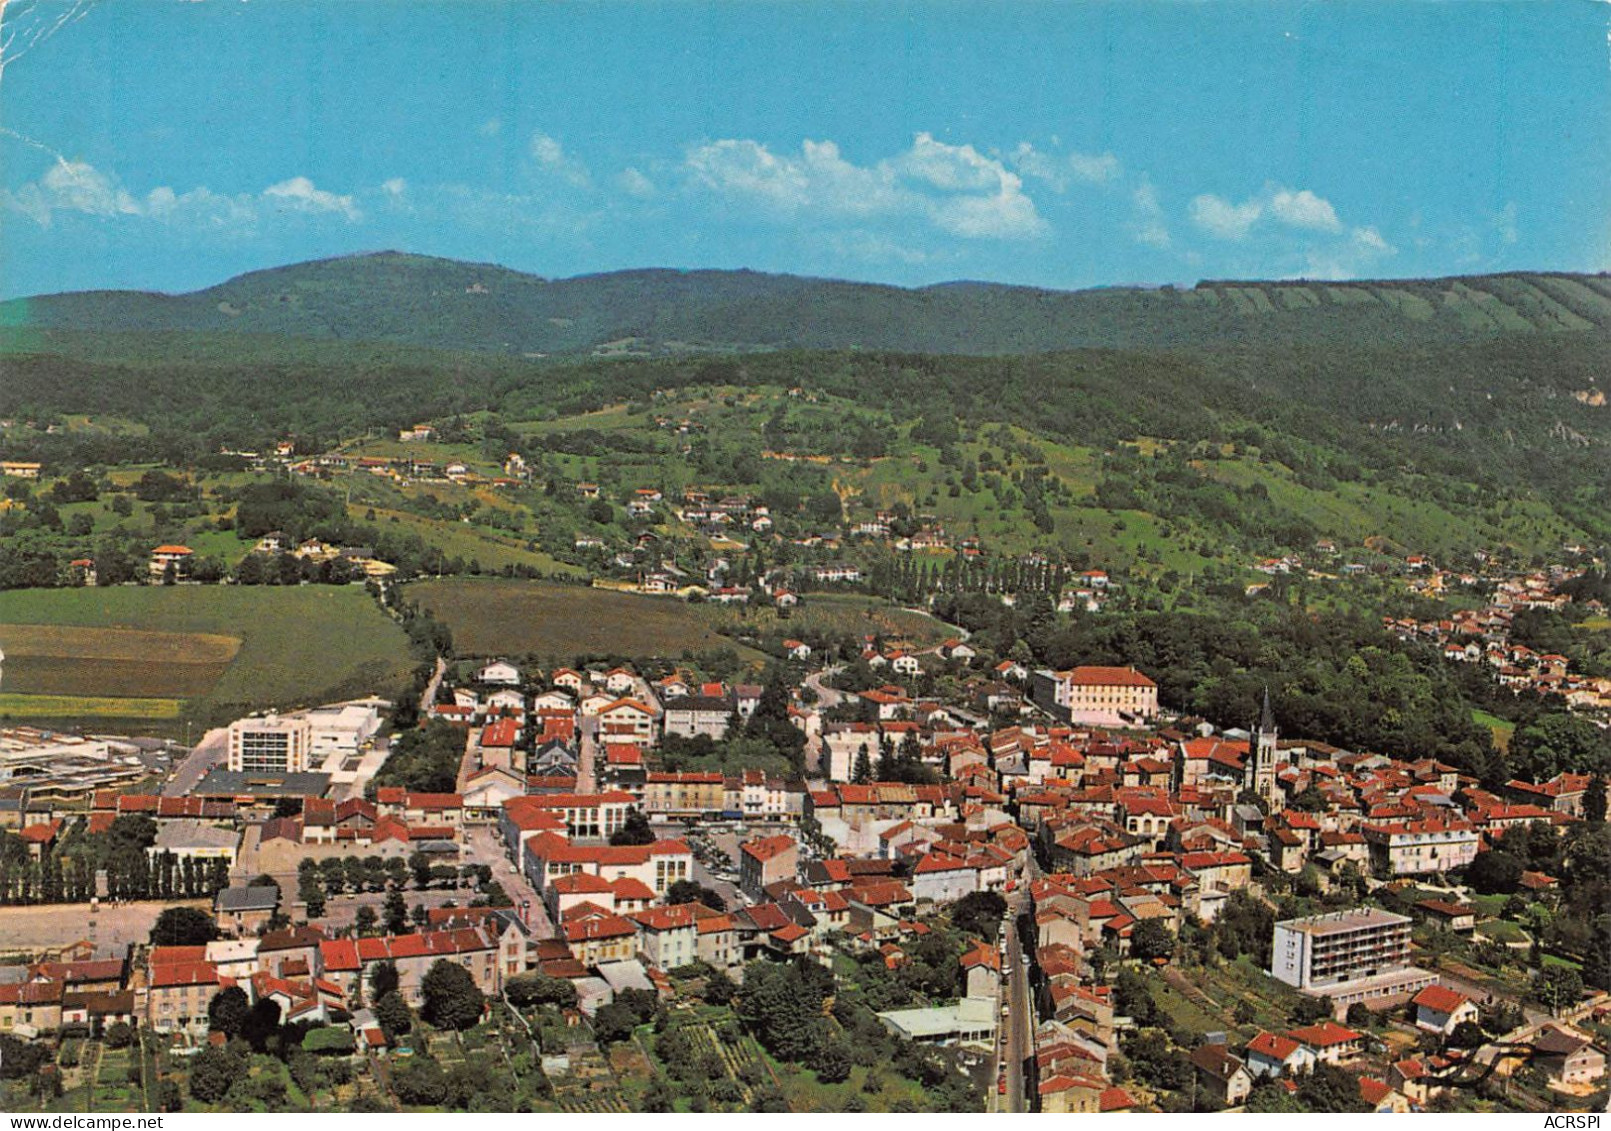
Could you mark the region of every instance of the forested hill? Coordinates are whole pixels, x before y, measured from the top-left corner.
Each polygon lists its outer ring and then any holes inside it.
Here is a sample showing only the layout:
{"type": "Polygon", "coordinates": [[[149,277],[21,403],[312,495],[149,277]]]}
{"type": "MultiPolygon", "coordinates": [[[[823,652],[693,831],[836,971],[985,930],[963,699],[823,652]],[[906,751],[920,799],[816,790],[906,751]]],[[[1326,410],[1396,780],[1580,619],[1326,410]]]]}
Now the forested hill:
{"type": "Polygon", "coordinates": [[[1392,282],[1203,283],[1192,289],[1121,288],[1063,292],[978,283],[953,283],[914,289],[735,271],[645,270],[550,280],[494,266],[388,252],[297,264],[248,274],[183,296],[117,291],[38,296],[0,304],[0,327],[9,327],[10,348],[28,349],[26,328],[66,331],[216,333],[373,342],[441,349],[541,355],[641,354],[788,349],[857,349],[962,354],[1014,354],[1081,348],[1168,348],[1238,344],[1434,347],[1512,333],[1611,333],[1611,276],[1530,273],[1392,282]]]}

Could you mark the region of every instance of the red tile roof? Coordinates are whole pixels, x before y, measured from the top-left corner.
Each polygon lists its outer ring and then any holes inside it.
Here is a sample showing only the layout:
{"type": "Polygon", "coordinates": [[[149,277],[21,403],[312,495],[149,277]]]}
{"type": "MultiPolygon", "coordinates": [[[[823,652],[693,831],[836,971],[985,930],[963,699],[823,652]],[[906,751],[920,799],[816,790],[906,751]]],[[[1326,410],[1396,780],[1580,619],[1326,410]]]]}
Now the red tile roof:
{"type": "Polygon", "coordinates": [[[1434,984],[1420,991],[1412,1000],[1415,1005],[1441,1014],[1451,1014],[1469,1001],[1466,996],[1446,986],[1434,984]]]}

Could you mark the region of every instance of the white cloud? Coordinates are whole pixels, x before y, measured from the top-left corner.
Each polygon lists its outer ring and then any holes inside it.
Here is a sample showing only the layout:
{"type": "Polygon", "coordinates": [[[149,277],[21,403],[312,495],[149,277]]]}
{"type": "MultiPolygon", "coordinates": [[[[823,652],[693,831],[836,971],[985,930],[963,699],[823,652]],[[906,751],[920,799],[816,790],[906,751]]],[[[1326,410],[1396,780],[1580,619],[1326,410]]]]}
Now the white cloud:
{"type": "Polygon", "coordinates": [[[584,164],[567,154],[558,140],[539,131],[533,134],[530,140],[530,153],[542,170],[558,177],[575,187],[587,187],[591,180],[590,173],[584,164]]]}
{"type": "Polygon", "coordinates": [[[316,214],[339,213],[352,221],[360,220],[363,214],[355,205],[352,197],[318,189],[310,178],[298,176],[263,189],[262,196],[271,206],[279,210],[316,214]]]}
{"type": "Polygon", "coordinates": [[[1330,232],[1340,231],[1342,227],[1332,204],[1308,190],[1301,190],[1295,193],[1283,188],[1275,190],[1271,195],[1269,205],[1271,214],[1279,221],[1290,226],[1330,232]]]}
{"type": "Polygon", "coordinates": [[[1241,240],[1265,220],[1290,228],[1325,233],[1343,233],[1345,228],[1332,204],[1309,189],[1292,190],[1272,182],[1266,184],[1260,193],[1238,204],[1213,194],[1201,194],[1191,201],[1189,211],[1193,224],[1217,239],[1241,240]]]}
{"type": "Polygon", "coordinates": [[[833,141],[804,141],[798,154],[775,154],[764,145],[751,139],[723,139],[690,148],[684,165],[694,184],[734,198],[751,200],[768,210],[792,218],[811,213],[830,219],[882,217],[920,219],[938,229],[965,238],[1020,238],[1041,234],[1047,229],[1032,200],[1023,193],[1022,179],[999,162],[968,145],[952,146],[920,132],[909,150],[866,167],[847,160],[833,141]]]}
{"type": "Polygon", "coordinates": [[[641,199],[646,199],[653,196],[656,191],[656,186],[650,178],[635,168],[629,166],[617,176],[616,183],[618,187],[629,195],[641,199]]]}
{"type": "Polygon", "coordinates": [[[952,234],[967,238],[1015,239],[1046,232],[1047,225],[1037,212],[1032,200],[1017,190],[1004,190],[988,197],[962,195],[931,203],[930,213],[934,223],[952,234]]]}
{"type": "Polygon", "coordinates": [[[37,181],[26,184],[14,193],[6,192],[4,199],[7,206],[28,216],[42,226],[50,226],[55,212],[69,212],[102,217],[140,214],[141,207],[134,197],[121,187],[116,178],[97,169],[86,162],[58,160],[37,181]]]}
{"type": "Polygon", "coordinates": [[[1038,150],[1028,142],[1021,142],[1009,157],[1015,168],[1023,175],[1045,183],[1060,192],[1066,187],[1067,179],[1064,171],[1054,157],[1038,150]]]}
{"type": "Polygon", "coordinates": [[[1021,180],[1005,168],[1000,161],[982,155],[970,145],[953,146],[936,140],[926,131],[916,135],[911,149],[894,160],[893,167],[906,176],[948,191],[980,191],[1006,187],[1010,183],[1015,188],[1021,186],[1021,180]]]}
{"type": "Polygon", "coordinates": [[[1309,189],[1294,190],[1271,181],[1257,194],[1237,204],[1213,194],[1200,194],[1189,203],[1188,214],[1194,226],[1214,239],[1229,241],[1253,241],[1261,262],[1284,261],[1294,266],[1293,277],[1328,279],[1354,278],[1372,271],[1383,260],[1398,253],[1374,226],[1346,226],[1330,202],[1309,189]]]}
{"type": "MultiPolygon", "coordinates": [[[[265,215],[293,213],[339,215],[354,223],[363,217],[353,197],[320,190],[309,178],[298,176],[268,187],[259,194],[223,194],[201,185],[182,192],[169,185],[159,185],[138,196],[122,186],[117,177],[81,161],[57,161],[36,180],[13,191],[0,190],[0,207],[24,214],[42,226],[49,227],[57,215],[73,214],[109,220],[145,221],[204,230],[247,230],[265,215]]],[[[403,191],[404,182],[396,178],[381,187],[393,197],[403,191]]]]}
{"type": "Polygon", "coordinates": [[[148,193],[144,203],[144,215],[167,223],[193,227],[234,228],[250,225],[256,218],[258,213],[250,196],[228,196],[200,187],[178,195],[171,187],[161,186],[148,193]]]}
{"type": "Polygon", "coordinates": [[[1513,245],[1518,242],[1519,235],[1517,226],[1518,208],[1515,201],[1509,201],[1504,207],[1494,218],[1494,226],[1502,243],[1506,245],[1513,245]]]}
{"type": "Polygon", "coordinates": [[[389,197],[396,198],[403,196],[407,190],[407,183],[404,178],[394,177],[383,182],[381,188],[389,197]]]}
{"type": "Polygon", "coordinates": [[[1064,158],[1038,150],[1029,142],[1021,142],[1008,158],[1014,167],[1025,176],[1044,182],[1060,193],[1067,188],[1070,179],[1089,184],[1107,184],[1117,180],[1123,176],[1123,164],[1112,152],[1095,155],[1073,151],[1064,158]]]}
{"type": "Polygon", "coordinates": [[[1263,213],[1264,205],[1255,199],[1236,205],[1214,194],[1202,194],[1192,199],[1188,207],[1189,216],[1194,225],[1216,238],[1226,240],[1244,239],[1263,213]]]}
{"type": "Polygon", "coordinates": [[[1317,279],[1340,280],[1355,278],[1370,274],[1381,261],[1397,254],[1397,249],[1382,237],[1374,227],[1364,226],[1351,229],[1345,239],[1325,241],[1309,248],[1305,254],[1305,277],[1317,279]]]}
{"type": "Polygon", "coordinates": [[[1074,152],[1069,155],[1068,163],[1075,177],[1080,180],[1090,183],[1106,183],[1116,180],[1122,175],[1123,169],[1121,161],[1111,153],[1104,153],[1100,155],[1090,155],[1074,152]]]}
{"type": "Polygon", "coordinates": [[[1162,249],[1170,247],[1172,240],[1156,190],[1144,175],[1141,182],[1132,193],[1132,207],[1134,216],[1131,226],[1132,233],[1137,242],[1147,246],[1162,249]]]}

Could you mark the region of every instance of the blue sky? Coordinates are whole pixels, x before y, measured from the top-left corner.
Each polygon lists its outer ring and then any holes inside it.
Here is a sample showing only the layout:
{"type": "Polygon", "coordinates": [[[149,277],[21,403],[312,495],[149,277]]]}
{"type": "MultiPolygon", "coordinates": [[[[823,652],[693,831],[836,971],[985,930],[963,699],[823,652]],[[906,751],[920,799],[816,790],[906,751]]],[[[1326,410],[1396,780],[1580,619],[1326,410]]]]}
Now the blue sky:
{"type": "Polygon", "coordinates": [[[1424,276],[1514,269],[1611,270],[1611,5],[1578,0],[1549,3],[761,3],[428,3],[406,0],[11,0],[0,17],[0,296],[107,287],[184,291],[282,262],[385,248],[493,262],[553,277],[641,266],[748,268],[916,285],[966,277],[1062,288],[1223,278],[1424,276]]]}

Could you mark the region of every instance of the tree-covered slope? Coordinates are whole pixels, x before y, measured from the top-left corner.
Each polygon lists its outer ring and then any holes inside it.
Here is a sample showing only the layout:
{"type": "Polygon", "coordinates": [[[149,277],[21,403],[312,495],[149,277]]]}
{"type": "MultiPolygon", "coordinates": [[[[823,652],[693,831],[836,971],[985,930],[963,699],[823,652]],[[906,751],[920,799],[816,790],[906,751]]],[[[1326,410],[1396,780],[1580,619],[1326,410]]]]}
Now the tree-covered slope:
{"type": "Polygon", "coordinates": [[[1416,281],[1364,282],[1205,283],[1189,290],[1120,288],[1065,292],[978,283],[956,283],[913,289],[738,271],[643,270],[551,280],[494,266],[388,252],[303,263],[245,275],[183,296],[115,291],[39,296],[0,304],[0,327],[106,332],[196,332],[375,341],[435,348],[524,354],[651,353],[803,348],[974,354],[1026,353],[1090,347],[1119,348],[1268,343],[1433,345],[1508,333],[1607,332],[1611,327],[1611,277],[1519,274],[1416,281]]]}

